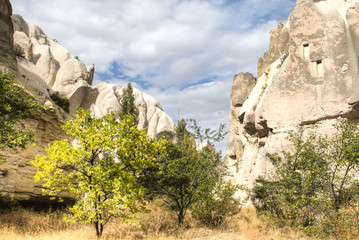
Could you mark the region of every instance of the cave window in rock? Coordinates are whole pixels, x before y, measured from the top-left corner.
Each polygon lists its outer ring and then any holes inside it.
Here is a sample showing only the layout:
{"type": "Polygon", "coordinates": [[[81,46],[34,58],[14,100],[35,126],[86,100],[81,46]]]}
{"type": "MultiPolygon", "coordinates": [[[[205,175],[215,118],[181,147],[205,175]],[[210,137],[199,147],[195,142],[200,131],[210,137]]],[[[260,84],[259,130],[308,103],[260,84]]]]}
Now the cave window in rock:
{"type": "Polygon", "coordinates": [[[324,75],[324,67],[323,60],[317,60],[316,62],[315,60],[315,64],[316,76],[319,77],[323,77],[324,75]]]}
{"type": "Polygon", "coordinates": [[[309,60],[310,54],[310,44],[308,43],[304,44],[303,45],[303,57],[305,60],[309,60]]]}

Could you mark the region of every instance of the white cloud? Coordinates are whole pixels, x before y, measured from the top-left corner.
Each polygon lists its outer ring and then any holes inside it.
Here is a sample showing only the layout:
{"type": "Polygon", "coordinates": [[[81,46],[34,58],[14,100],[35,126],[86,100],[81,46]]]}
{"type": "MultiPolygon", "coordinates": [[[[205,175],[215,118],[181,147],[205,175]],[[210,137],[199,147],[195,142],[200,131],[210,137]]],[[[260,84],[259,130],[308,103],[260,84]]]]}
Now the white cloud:
{"type": "MultiPolygon", "coordinates": [[[[15,13],[20,13],[26,20],[38,25],[49,35],[74,54],[79,56],[87,65],[94,63],[97,73],[108,73],[109,79],[102,79],[109,82],[126,84],[128,78],[135,78],[137,88],[143,88],[144,84],[151,87],[144,90],[158,99],[166,111],[173,117],[191,117],[198,119],[206,127],[215,127],[222,123],[228,123],[229,98],[233,75],[242,71],[256,72],[258,57],[264,53],[268,47],[270,28],[275,27],[278,21],[286,19],[296,0],[130,0],[126,1],[108,0],[99,1],[95,0],[10,0],[15,13]],[[117,76],[116,71],[109,71],[115,61],[120,68],[121,77],[117,76]],[[208,80],[214,80],[208,84],[208,80]]],[[[95,78],[104,75],[96,74],[95,78]]]]}

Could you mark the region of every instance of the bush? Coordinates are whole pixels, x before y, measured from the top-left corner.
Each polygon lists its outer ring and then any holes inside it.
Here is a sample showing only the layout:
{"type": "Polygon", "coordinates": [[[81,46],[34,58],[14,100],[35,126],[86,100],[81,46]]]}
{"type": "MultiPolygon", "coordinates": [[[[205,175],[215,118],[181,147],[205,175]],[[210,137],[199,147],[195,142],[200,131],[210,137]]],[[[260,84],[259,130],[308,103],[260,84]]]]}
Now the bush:
{"type": "Polygon", "coordinates": [[[66,112],[69,113],[69,106],[70,104],[68,98],[59,96],[59,94],[57,93],[50,95],[50,97],[54,102],[56,104],[60,107],[66,112]]]}
{"type": "Polygon", "coordinates": [[[213,193],[211,193],[203,199],[196,204],[194,206],[192,210],[192,216],[196,219],[202,224],[209,227],[217,227],[221,226],[225,222],[227,218],[233,216],[239,212],[241,208],[240,199],[233,197],[239,187],[228,182],[222,182],[216,186],[213,193]]]}
{"type": "MultiPolygon", "coordinates": [[[[302,133],[289,135],[289,140],[293,143],[294,149],[293,153],[287,152],[280,154],[271,154],[267,156],[275,168],[275,172],[257,181],[253,190],[253,202],[258,211],[268,211],[276,217],[304,231],[312,237],[324,238],[330,235],[339,236],[351,229],[359,227],[358,223],[355,219],[355,214],[349,212],[348,204],[358,202],[359,190],[356,176],[359,169],[359,128],[357,124],[345,119],[339,119],[334,126],[337,131],[333,136],[321,135],[313,131],[304,138],[302,133]]],[[[353,205],[352,210],[356,211],[357,207],[353,205]]]]}
{"type": "Polygon", "coordinates": [[[179,228],[177,221],[177,217],[174,212],[166,209],[162,200],[158,199],[152,202],[148,205],[149,213],[142,213],[138,215],[138,220],[140,224],[142,231],[146,234],[157,234],[160,232],[166,232],[168,233],[177,231],[179,228]]]}

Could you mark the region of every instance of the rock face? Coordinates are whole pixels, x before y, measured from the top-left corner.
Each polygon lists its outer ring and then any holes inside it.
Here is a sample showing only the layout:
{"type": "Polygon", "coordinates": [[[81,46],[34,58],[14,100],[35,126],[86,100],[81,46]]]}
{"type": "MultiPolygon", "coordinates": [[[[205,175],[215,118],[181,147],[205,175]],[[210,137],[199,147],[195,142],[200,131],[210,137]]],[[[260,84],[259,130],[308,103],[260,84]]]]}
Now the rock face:
{"type": "Polygon", "coordinates": [[[272,166],[266,158],[266,153],[272,153],[279,152],[290,147],[286,138],[289,131],[297,131],[300,127],[306,131],[314,125],[318,125],[318,131],[329,130],[337,117],[359,118],[358,106],[359,102],[359,78],[358,73],[359,35],[359,4],[357,0],[328,0],[324,1],[298,0],[285,25],[280,23],[277,28],[271,31],[271,38],[269,51],[258,61],[258,78],[254,87],[250,84],[244,74],[236,75],[232,90],[231,101],[230,125],[231,133],[225,160],[233,176],[233,181],[251,188],[257,178],[272,170],[272,166]],[[238,91],[238,81],[241,87],[238,91]],[[247,99],[242,102],[237,99],[247,99]]]}
{"type": "Polygon", "coordinates": [[[12,71],[16,71],[17,67],[15,55],[13,49],[13,25],[10,17],[12,14],[12,9],[11,5],[9,1],[5,0],[0,2],[0,64],[2,72],[12,71]]]}
{"type": "MultiPolygon", "coordinates": [[[[9,1],[5,0],[0,3],[1,18],[0,21],[0,72],[14,73],[14,79],[16,83],[21,84],[36,98],[39,103],[46,106],[46,110],[41,113],[35,113],[31,119],[26,119],[23,123],[26,130],[31,130],[36,132],[36,145],[21,152],[3,151],[0,153],[6,158],[6,163],[0,166],[0,191],[2,195],[30,204],[35,202],[39,204],[44,203],[48,203],[48,199],[43,197],[41,193],[41,184],[34,182],[33,178],[36,170],[30,163],[37,154],[45,154],[44,149],[53,141],[66,137],[60,126],[70,117],[63,110],[51,101],[48,91],[48,87],[43,78],[39,76],[38,70],[24,58],[16,58],[16,55],[20,55],[22,50],[16,45],[21,44],[28,46],[31,44],[24,38],[24,42],[14,43],[13,36],[16,38],[17,34],[15,30],[18,26],[11,21],[12,10],[9,1]]],[[[26,52],[29,58],[32,53],[29,47],[26,52]]],[[[27,28],[23,31],[29,31],[27,28]]]]}
{"type": "MultiPolygon", "coordinates": [[[[124,87],[114,85],[107,83],[102,83],[94,87],[92,85],[94,74],[94,65],[87,66],[75,56],[44,33],[38,26],[26,22],[20,15],[12,14],[11,6],[8,0],[3,0],[0,4],[1,17],[0,22],[0,67],[1,72],[13,72],[15,76],[15,81],[25,86],[40,103],[45,105],[46,109],[43,113],[35,113],[33,117],[24,121],[25,129],[35,131],[37,143],[33,146],[21,152],[3,151],[6,160],[5,164],[0,166],[0,193],[25,204],[40,204],[49,205],[49,200],[41,195],[41,183],[34,183],[34,177],[36,170],[30,163],[37,155],[45,155],[45,148],[55,140],[67,138],[61,127],[67,120],[73,118],[77,107],[91,110],[94,117],[101,117],[112,111],[119,111],[121,98],[124,87]],[[70,100],[70,110],[68,114],[51,100],[51,94],[57,94],[70,100]]],[[[156,138],[161,134],[165,134],[172,138],[174,137],[174,124],[172,120],[163,110],[159,102],[152,97],[134,88],[135,102],[139,109],[139,128],[148,127],[148,133],[151,138],[156,138]]]]}
{"type": "Polygon", "coordinates": [[[229,142],[227,147],[226,156],[231,159],[235,160],[237,155],[239,155],[238,151],[242,149],[238,126],[235,124],[238,118],[240,110],[254,87],[256,83],[256,78],[254,78],[252,74],[248,73],[240,73],[234,77],[231,94],[230,101],[231,110],[229,116],[230,127],[229,134],[229,142]]]}

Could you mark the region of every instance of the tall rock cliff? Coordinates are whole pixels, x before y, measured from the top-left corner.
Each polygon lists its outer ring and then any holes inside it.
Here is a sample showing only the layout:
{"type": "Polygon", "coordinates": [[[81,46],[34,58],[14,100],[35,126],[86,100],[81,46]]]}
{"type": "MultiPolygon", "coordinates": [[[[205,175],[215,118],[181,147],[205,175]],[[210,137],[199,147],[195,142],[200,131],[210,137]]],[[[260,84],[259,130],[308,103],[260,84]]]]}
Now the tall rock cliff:
{"type": "Polygon", "coordinates": [[[2,72],[15,71],[17,70],[16,58],[13,49],[13,25],[10,17],[12,14],[12,10],[11,5],[9,1],[1,1],[0,4],[0,64],[1,68],[0,69],[2,72]]]}
{"type": "Polygon", "coordinates": [[[252,187],[258,176],[264,175],[272,170],[272,166],[266,157],[267,153],[281,152],[290,148],[290,144],[286,138],[290,131],[298,131],[300,127],[306,131],[316,124],[319,132],[329,131],[337,117],[359,118],[359,79],[358,72],[359,50],[358,46],[359,38],[359,4],[357,0],[298,0],[285,25],[279,23],[278,28],[272,30],[269,50],[258,62],[258,80],[246,72],[235,76],[231,94],[230,137],[225,160],[236,183],[252,187]]]}
{"type": "MultiPolygon", "coordinates": [[[[14,72],[16,82],[24,86],[41,104],[45,105],[46,109],[43,113],[34,113],[32,118],[24,121],[25,129],[35,131],[37,141],[35,145],[21,152],[6,151],[2,152],[7,162],[0,166],[0,192],[23,203],[34,204],[48,203],[48,199],[42,196],[41,189],[41,183],[35,183],[33,178],[37,169],[29,163],[37,156],[45,154],[45,148],[54,141],[67,137],[60,127],[68,120],[74,117],[77,107],[91,110],[94,117],[101,117],[112,111],[119,111],[121,98],[124,87],[103,83],[93,87],[94,65],[87,66],[75,56],[48,36],[37,26],[24,20],[20,15],[12,14],[11,5],[8,0],[3,0],[0,4],[0,29],[1,33],[0,40],[0,72],[14,72]],[[68,114],[50,99],[53,94],[68,98],[70,102],[70,108],[68,114]]],[[[148,133],[151,138],[156,138],[161,134],[165,134],[172,138],[174,137],[174,124],[172,120],[163,110],[159,102],[154,98],[134,88],[135,103],[139,109],[139,128],[148,127],[148,133]]]]}

